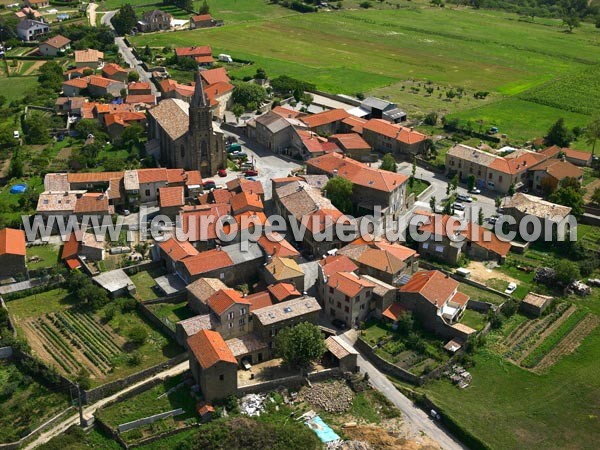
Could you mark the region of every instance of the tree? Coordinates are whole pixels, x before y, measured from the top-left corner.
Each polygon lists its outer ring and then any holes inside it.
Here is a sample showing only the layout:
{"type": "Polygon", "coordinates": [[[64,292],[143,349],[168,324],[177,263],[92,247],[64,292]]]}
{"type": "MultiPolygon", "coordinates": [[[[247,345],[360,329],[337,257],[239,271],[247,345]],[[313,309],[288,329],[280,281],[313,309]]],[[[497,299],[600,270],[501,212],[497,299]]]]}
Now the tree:
{"type": "Polygon", "coordinates": [[[9,178],[20,178],[24,176],[24,169],[23,158],[18,155],[14,155],[10,162],[9,171],[9,178]]]}
{"type": "Polygon", "coordinates": [[[283,359],[284,364],[290,367],[301,369],[308,367],[313,362],[319,360],[326,350],[326,347],[319,327],[308,322],[303,322],[293,327],[285,328],[278,333],[275,339],[275,353],[283,359]]]}
{"type": "Polygon", "coordinates": [[[242,83],[236,83],[232,96],[233,102],[241,105],[247,108],[250,103],[254,103],[257,107],[266,99],[267,95],[266,90],[262,87],[256,84],[250,83],[242,83]]]}
{"type": "Polygon", "coordinates": [[[595,118],[585,127],[584,132],[585,140],[588,145],[592,145],[592,155],[596,154],[595,153],[595,147],[597,142],[600,137],[600,116],[595,118]]]}
{"type": "Polygon", "coordinates": [[[559,282],[565,285],[569,284],[580,277],[580,273],[578,265],[574,262],[570,260],[565,259],[561,259],[555,263],[554,268],[556,275],[555,279],[559,282]]]}
{"type": "Polygon", "coordinates": [[[430,199],[429,204],[432,212],[436,213],[436,206],[437,200],[435,196],[432,196],[430,199]]]}
{"type": "Polygon", "coordinates": [[[123,35],[130,33],[132,29],[136,26],[137,22],[136,14],[133,8],[130,4],[124,4],[112,18],[112,23],[115,29],[118,34],[123,35]]]}
{"type": "Polygon", "coordinates": [[[427,114],[424,120],[424,123],[427,125],[434,126],[437,124],[438,118],[438,114],[435,112],[431,112],[427,114]]]}
{"type": "Polygon", "coordinates": [[[495,200],[495,205],[496,209],[499,209],[501,207],[502,203],[502,198],[500,197],[496,197],[495,200]]]}
{"type": "Polygon", "coordinates": [[[199,13],[200,15],[209,14],[210,10],[209,5],[208,5],[206,0],[204,0],[204,1],[201,7],[200,8],[199,13]]]}
{"type": "Polygon", "coordinates": [[[417,157],[413,158],[413,163],[410,177],[408,183],[409,183],[409,187],[412,189],[414,185],[416,173],[416,158],[417,157]]]}
{"type": "Polygon", "coordinates": [[[303,93],[300,97],[300,101],[302,102],[304,106],[308,108],[312,103],[314,101],[314,97],[311,94],[307,93],[303,93]]]}
{"type": "Polygon", "coordinates": [[[141,325],[137,325],[131,327],[127,332],[127,336],[130,342],[138,346],[140,346],[144,344],[148,336],[147,330],[141,325]]]}
{"type": "Polygon", "coordinates": [[[560,188],[549,196],[549,201],[558,204],[571,207],[572,209],[571,213],[577,218],[584,214],[584,205],[585,203],[582,195],[580,189],[570,186],[560,188]]]}
{"type": "Polygon", "coordinates": [[[480,208],[478,212],[478,223],[480,226],[483,225],[484,221],[484,214],[482,209],[480,208]]]}
{"type": "Polygon", "coordinates": [[[472,191],[474,189],[476,180],[474,175],[472,174],[470,174],[467,180],[467,187],[469,191],[472,191]]]}
{"type": "Polygon", "coordinates": [[[92,119],[81,119],[75,126],[75,130],[81,137],[85,138],[91,134],[96,136],[100,130],[99,124],[96,120],[92,119]]]}
{"type": "Polygon", "coordinates": [[[136,70],[132,70],[128,73],[127,80],[128,78],[128,82],[135,82],[139,81],[140,77],[138,72],[136,70]]]}
{"type": "Polygon", "coordinates": [[[508,191],[508,196],[511,197],[515,194],[515,187],[514,183],[510,185],[508,191]]]}
{"type": "Polygon", "coordinates": [[[339,176],[335,176],[328,181],[324,189],[327,194],[327,198],[329,198],[334,206],[344,213],[347,214],[352,212],[352,203],[351,199],[353,190],[353,184],[348,180],[339,176]]]}
{"type": "Polygon", "coordinates": [[[391,153],[386,153],[382,159],[382,163],[380,167],[381,170],[391,171],[392,172],[396,172],[397,168],[397,167],[395,159],[391,153]]]}
{"type": "Polygon", "coordinates": [[[262,68],[258,68],[254,77],[255,79],[259,80],[263,80],[267,79],[267,76],[266,71],[262,68]]]}
{"type": "Polygon", "coordinates": [[[121,141],[121,145],[131,151],[134,146],[140,148],[140,142],[141,138],[144,134],[144,129],[141,125],[137,123],[133,123],[123,131],[120,139],[121,141]]]}
{"type": "Polygon", "coordinates": [[[231,109],[231,111],[234,115],[236,118],[236,122],[238,122],[240,117],[244,114],[245,109],[244,106],[243,106],[239,104],[234,104],[231,109]]]}
{"type": "Polygon", "coordinates": [[[30,110],[22,125],[25,136],[25,141],[29,144],[44,144],[50,141],[49,129],[50,123],[48,117],[40,112],[35,110],[30,110]]]}
{"type": "Polygon", "coordinates": [[[295,91],[298,90],[302,92],[314,90],[316,87],[314,84],[295,79],[288,76],[283,75],[271,80],[271,86],[274,92],[283,95],[289,95],[295,91]]]}
{"type": "Polygon", "coordinates": [[[551,146],[555,145],[561,147],[568,147],[572,139],[572,134],[568,129],[565,124],[564,118],[560,117],[550,128],[547,134],[544,138],[544,145],[551,146]]]}
{"type": "Polygon", "coordinates": [[[459,181],[459,179],[458,174],[455,174],[451,181],[451,185],[452,191],[456,191],[458,187],[459,181]]]}
{"type": "Polygon", "coordinates": [[[596,188],[591,198],[591,200],[594,204],[599,205],[600,205],[600,187],[596,188]]]}

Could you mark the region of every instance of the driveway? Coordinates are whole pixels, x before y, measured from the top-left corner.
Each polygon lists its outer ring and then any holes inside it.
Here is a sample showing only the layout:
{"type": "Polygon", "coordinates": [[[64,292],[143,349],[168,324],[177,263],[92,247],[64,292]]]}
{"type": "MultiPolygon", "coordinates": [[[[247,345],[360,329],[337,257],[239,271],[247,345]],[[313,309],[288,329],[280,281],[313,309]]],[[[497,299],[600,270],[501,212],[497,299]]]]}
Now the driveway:
{"type": "MultiPolygon", "coordinates": [[[[412,428],[414,435],[424,434],[439,444],[442,449],[447,450],[467,450],[467,448],[460,443],[436,422],[431,419],[424,411],[413,405],[412,401],[399,392],[384,374],[383,374],[359,354],[358,359],[358,364],[361,372],[368,373],[371,384],[378,390],[401,411],[405,420],[412,428]]],[[[356,333],[353,329],[340,336],[352,346],[354,341],[352,337],[356,333]]]]}

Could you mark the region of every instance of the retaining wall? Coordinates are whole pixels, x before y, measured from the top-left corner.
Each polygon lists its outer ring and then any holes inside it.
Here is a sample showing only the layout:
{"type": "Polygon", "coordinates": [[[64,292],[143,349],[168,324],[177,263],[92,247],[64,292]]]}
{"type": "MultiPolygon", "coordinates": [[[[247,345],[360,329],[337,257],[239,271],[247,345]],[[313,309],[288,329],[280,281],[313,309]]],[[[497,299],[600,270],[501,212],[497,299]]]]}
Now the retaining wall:
{"type": "Polygon", "coordinates": [[[361,354],[364,357],[378,369],[385,374],[402,380],[415,385],[419,386],[423,384],[424,380],[409,372],[385,360],[375,353],[374,349],[368,344],[360,338],[355,342],[355,347],[361,354]]]}
{"type": "Polygon", "coordinates": [[[339,368],[332,368],[310,373],[305,377],[300,374],[288,377],[276,379],[244,386],[237,388],[237,396],[243,396],[250,393],[259,393],[274,390],[280,387],[293,388],[297,388],[304,384],[306,378],[312,382],[322,381],[323,380],[336,377],[341,377],[343,374],[339,368]]]}
{"type": "Polygon", "coordinates": [[[137,428],[141,426],[147,425],[166,418],[170,417],[174,417],[186,413],[182,408],[178,408],[173,410],[168,411],[143,418],[126,423],[118,425],[117,429],[120,433],[137,428]]]}

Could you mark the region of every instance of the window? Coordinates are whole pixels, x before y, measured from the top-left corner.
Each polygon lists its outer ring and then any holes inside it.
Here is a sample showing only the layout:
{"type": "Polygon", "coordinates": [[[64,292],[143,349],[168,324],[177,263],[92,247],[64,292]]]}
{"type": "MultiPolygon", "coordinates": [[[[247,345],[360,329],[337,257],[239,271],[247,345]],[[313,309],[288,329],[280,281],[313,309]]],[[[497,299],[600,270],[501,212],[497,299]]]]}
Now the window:
{"type": "Polygon", "coordinates": [[[228,328],[232,329],[230,328],[233,328],[233,322],[229,322],[228,327],[228,328]]]}
{"type": "Polygon", "coordinates": [[[349,312],[349,308],[350,307],[346,306],[345,305],[344,310],[347,314],[349,312]]]}
{"type": "Polygon", "coordinates": [[[363,305],[360,305],[360,309],[363,310],[365,309],[365,304],[361,304],[363,305]]]}
{"type": "Polygon", "coordinates": [[[333,287],[329,287],[329,293],[333,294],[334,292],[334,288],[333,287]]]}
{"type": "Polygon", "coordinates": [[[503,177],[501,176],[499,176],[498,179],[499,182],[501,183],[503,179],[503,177]]]}
{"type": "Polygon", "coordinates": [[[234,314],[233,312],[229,312],[227,316],[229,320],[232,320],[234,318],[234,314]]]}
{"type": "Polygon", "coordinates": [[[330,315],[335,317],[335,310],[332,308],[330,308],[330,315]]]}
{"type": "Polygon", "coordinates": [[[488,179],[489,178],[491,180],[493,176],[492,173],[489,173],[488,179]]]}
{"type": "Polygon", "coordinates": [[[478,176],[481,176],[481,171],[479,168],[478,172],[478,176]]]}
{"type": "Polygon", "coordinates": [[[340,308],[341,310],[341,305],[342,307],[341,302],[337,302],[337,308],[340,308]]]}
{"type": "Polygon", "coordinates": [[[246,313],[246,308],[241,308],[240,310],[240,314],[243,315],[247,314],[246,313]]]}
{"type": "Polygon", "coordinates": [[[345,301],[348,302],[350,301],[350,297],[347,295],[345,295],[345,301]]]}
{"type": "Polygon", "coordinates": [[[224,380],[224,376],[225,375],[221,374],[219,376],[220,381],[223,381],[224,380]]]}
{"type": "Polygon", "coordinates": [[[239,321],[239,325],[242,326],[245,324],[245,320],[244,318],[240,318],[239,321]]]}
{"type": "Polygon", "coordinates": [[[372,294],[372,291],[368,290],[366,293],[366,298],[370,298],[372,294]]]}
{"type": "Polygon", "coordinates": [[[148,189],[145,190],[145,195],[148,196],[150,196],[150,190],[148,189]]]}

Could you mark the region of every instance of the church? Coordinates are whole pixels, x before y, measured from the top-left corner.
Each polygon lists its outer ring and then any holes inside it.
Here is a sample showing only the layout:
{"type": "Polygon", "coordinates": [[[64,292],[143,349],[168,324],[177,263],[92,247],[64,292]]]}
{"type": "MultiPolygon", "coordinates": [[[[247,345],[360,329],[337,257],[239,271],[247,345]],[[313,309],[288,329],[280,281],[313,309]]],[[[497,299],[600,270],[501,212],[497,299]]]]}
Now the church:
{"type": "Polygon", "coordinates": [[[160,162],[162,166],[169,168],[181,168],[185,170],[199,170],[203,178],[212,176],[220,169],[227,168],[227,155],[225,149],[225,139],[217,124],[213,123],[209,103],[207,99],[199,72],[196,72],[194,94],[190,103],[177,99],[165,99],[156,106],[148,111],[148,118],[149,140],[154,141],[160,150],[160,162]]]}

